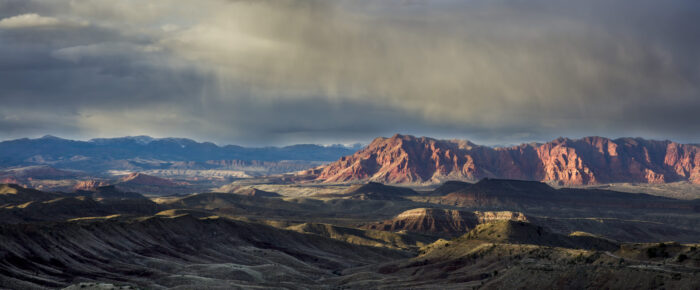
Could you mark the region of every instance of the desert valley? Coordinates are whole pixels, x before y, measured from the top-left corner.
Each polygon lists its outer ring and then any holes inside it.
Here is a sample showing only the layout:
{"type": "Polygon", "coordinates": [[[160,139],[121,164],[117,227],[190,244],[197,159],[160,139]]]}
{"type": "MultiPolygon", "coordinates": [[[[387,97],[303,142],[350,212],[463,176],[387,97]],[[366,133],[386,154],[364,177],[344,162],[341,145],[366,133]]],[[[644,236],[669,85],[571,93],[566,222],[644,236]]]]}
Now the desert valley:
{"type": "Polygon", "coordinates": [[[147,0],[0,0],[0,289],[227,289],[700,289],[700,1],[684,0],[147,0]]]}
{"type": "Polygon", "coordinates": [[[316,147],[312,150],[269,149],[263,160],[213,159],[220,147],[194,154],[203,143],[186,144],[192,151],[171,145],[178,154],[150,148],[173,141],[169,139],[144,142],[132,137],[118,140],[122,155],[90,153],[88,146],[104,146],[95,141],[79,142],[55,138],[26,139],[2,142],[5,184],[0,187],[1,246],[0,286],[12,289],[110,287],[118,289],[220,289],[243,288],[339,289],[370,288],[454,289],[477,288],[605,288],[628,289],[653,288],[694,289],[700,287],[700,195],[697,184],[700,179],[700,146],[639,139],[561,138],[547,143],[500,147],[481,146],[465,141],[398,135],[377,139],[355,152],[346,147],[316,147]],[[335,153],[337,161],[326,160],[335,153]]]}

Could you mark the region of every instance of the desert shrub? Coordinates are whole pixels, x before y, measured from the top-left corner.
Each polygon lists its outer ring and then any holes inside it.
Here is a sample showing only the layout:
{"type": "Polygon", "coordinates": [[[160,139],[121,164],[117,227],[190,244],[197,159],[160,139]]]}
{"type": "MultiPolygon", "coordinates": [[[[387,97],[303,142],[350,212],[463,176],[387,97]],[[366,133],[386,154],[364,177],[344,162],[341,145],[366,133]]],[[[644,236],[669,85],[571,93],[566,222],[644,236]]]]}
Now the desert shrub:
{"type": "Polygon", "coordinates": [[[592,255],[587,257],[586,256],[585,262],[588,264],[592,264],[595,260],[595,259],[592,255]]]}
{"type": "Polygon", "coordinates": [[[656,251],[657,252],[655,248],[648,248],[647,251],[647,257],[650,258],[655,258],[657,255],[656,251]]]}
{"type": "Polygon", "coordinates": [[[670,254],[665,251],[665,244],[664,246],[660,246],[663,244],[660,244],[658,248],[648,248],[647,250],[647,254],[648,258],[658,258],[656,257],[663,258],[668,258],[670,254]]]}

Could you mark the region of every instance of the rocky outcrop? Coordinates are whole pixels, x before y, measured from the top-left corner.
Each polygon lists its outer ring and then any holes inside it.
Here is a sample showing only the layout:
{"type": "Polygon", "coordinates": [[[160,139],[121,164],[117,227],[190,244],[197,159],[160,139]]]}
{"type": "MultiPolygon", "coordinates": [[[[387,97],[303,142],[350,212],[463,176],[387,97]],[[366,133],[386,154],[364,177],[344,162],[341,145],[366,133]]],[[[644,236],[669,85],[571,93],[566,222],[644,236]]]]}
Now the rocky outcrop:
{"type": "Polygon", "coordinates": [[[475,211],[474,214],[477,218],[479,223],[486,223],[498,221],[505,221],[509,220],[514,221],[528,221],[527,217],[523,213],[519,212],[507,211],[475,211]]]}
{"type": "Polygon", "coordinates": [[[620,182],[660,183],[678,181],[687,181],[700,184],[700,146],[696,145],[631,138],[610,139],[601,137],[588,137],[580,139],[559,138],[544,144],[531,143],[517,146],[496,148],[481,146],[462,140],[442,140],[398,134],[388,138],[377,138],[364,149],[330,164],[301,173],[315,176],[316,180],[328,183],[366,180],[390,183],[435,183],[450,179],[474,181],[486,177],[554,182],[564,185],[577,185],[620,182]]]}
{"type": "Polygon", "coordinates": [[[77,190],[88,191],[93,191],[97,189],[99,187],[108,185],[106,182],[97,180],[85,180],[83,181],[78,181],[73,187],[74,190],[79,191],[77,190]]]}
{"type": "Polygon", "coordinates": [[[160,186],[178,186],[183,184],[167,179],[148,175],[141,173],[133,173],[121,178],[118,183],[124,185],[128,184],[131,185],[139,185],[160,186]]]}
{"type": "Polygon", "coordinates": [[[528,220],[521,212],[501,211],[494,212],[490,211],[483,212],[479,211],[473,212],[462,211],[446,209],[426,208],[417,208],[402,212],[394,218],[389,220],[364,226],[364,228],[376,230],[393,231],[404,231],[436,235],[457,236],[465,233],[482,223],[505,220],[524,221],[528,220]]]}
{"type": "Polygon", "coordinates": [[[476,174],[472,158],[460,153],[471,147],[472,143],[457,141],[445,141],[426,138],[416,138],[412,136],[395,135],[391,138],[378,138],[365,148],[350,156],[345,157],[323,168],[317,179],[329,182],[338,182],[362,179],[394,183],[419,182],[442,176],[467,177],[475,177],[476,174]]]}

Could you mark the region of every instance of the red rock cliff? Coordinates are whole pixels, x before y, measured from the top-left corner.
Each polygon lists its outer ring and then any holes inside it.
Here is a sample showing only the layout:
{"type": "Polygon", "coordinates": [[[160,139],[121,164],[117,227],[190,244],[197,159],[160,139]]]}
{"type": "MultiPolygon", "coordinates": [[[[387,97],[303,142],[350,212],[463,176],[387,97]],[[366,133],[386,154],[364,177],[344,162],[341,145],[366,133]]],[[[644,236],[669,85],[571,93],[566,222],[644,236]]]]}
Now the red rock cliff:
{"type": "Polygon", "coordinates": [[[412,183],[439,182],[450,179],[475,180],[485,177],[559,182],[564,185],[577,185],[616,182],[635,182],[660,183],[686,180],[700,185],[700,146],[674,143],[670,141],[657,141],[634,138],[622,138],[613,140],[601,137],[588,137],[580,139],[560,138],[544,144],[525,144],[511,147],[497,148],[476,145],[470,142],[461,140],[441,140],[397,134],[389,138],[377,138],[365,148],[354,154],[312,171],[318,175],[315,179],[325,182],[343,182],[359,180],[368,180],[389,183],[412,183]]]}

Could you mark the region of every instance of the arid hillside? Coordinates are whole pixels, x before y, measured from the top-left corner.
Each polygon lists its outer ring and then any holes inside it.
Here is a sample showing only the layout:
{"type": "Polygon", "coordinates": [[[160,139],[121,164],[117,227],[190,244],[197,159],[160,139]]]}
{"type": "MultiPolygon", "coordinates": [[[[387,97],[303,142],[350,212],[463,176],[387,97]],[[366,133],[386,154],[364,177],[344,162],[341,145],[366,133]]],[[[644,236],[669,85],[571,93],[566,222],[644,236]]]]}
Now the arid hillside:
{"type": "Polygon", "coordinates": [[[486,179],[476,183],[449,182],[431,191],[373,183],[346,186],[310,184],[295,184],[293,189],[320,193],[306,197],[292,197],[258,189],[261,185],[231,187],[231,192],[196,193],[184,196],[156,196],[149,198],[137,193],[121,191],[117,186],[104,186],[67,193],[38,191],[15,185],[0,185],[0,288],[19,289],[63,288],[80,289],[97,285],[151,289],[232,288],[364,288],[461,289],[473,287],[511,288],[519,286],[579,289],[591,285],[621,289],[658,288],[662,285],[694,289],[699,274],[700,254],[692,243],[698,240],[696,201],[683,200],[595,189],[557,189],[536,181],[486,179]],[[467,196],[456,203],[445,197],[467,196]]]}

